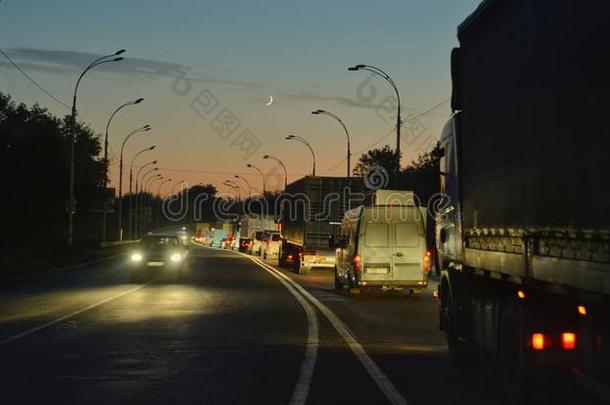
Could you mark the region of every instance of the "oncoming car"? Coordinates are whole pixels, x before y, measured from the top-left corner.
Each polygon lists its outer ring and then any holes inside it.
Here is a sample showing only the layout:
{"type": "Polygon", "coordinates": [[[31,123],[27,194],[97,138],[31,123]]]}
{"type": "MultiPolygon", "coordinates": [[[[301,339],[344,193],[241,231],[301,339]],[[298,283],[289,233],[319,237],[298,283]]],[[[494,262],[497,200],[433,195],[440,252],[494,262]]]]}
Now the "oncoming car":
{"type": "Polygon", "coordinates": [[[130,254],[129,259],[131,267],[130,270],[130,279],[135,280],[153,274],[155,271],[162,270],[177,278],[182,277],[188,270],[188,248],[183,244],[179,235],[173,234],[151,234],[143,237],[130,254]]]}

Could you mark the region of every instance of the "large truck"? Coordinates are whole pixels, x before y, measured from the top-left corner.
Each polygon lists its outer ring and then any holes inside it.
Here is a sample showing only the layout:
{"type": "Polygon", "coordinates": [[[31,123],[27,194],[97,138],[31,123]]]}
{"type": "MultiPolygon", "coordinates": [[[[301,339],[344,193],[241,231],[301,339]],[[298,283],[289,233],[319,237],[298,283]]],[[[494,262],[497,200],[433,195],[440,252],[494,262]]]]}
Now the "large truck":
{"type": "Polygon", "coordinates": [[[277,230],[277,225],[273,215],[261,215],[249,214],[242,217],[240,221],[240,250],[252,254],[258,254],[260,250],[260,244],[263,232],[266,230],[277,230]]]}
{"type": "Polygon", "coordinates": [[[298,274],[307,274],[313,267],[334,268],[335,264],[334,239],[339,233],[340,224],[344,214],[348,210],[364,204],[365,197],[363,179],[358,177],[349,178],[345,177],[319,177],[307,176],[287,185],[286,189],[279,204],[280,216],[280,228],[282,239],[278,256],[279,266],[286,267],[291,266],[298,274]]]}
{"type": "Polygon", "coordinates": [[[578,381],[610,382],[610,188],[607,181],[610,96],[610,64],[607,29],[610,1],[588,0],[487,0],[458,27],[459,47],[452,52],[453,115],[442,133],[441,189],[445,197],[436,207],[436,240],[438,264],[443,268],[438,294],[440,301],[440,327],[446,334],[451,356],[463,363],[483,355],[497,361],[506,392],[513,398],[531,393],[536,376],[546,375],[550,369],[571,371],[578,381]]]}

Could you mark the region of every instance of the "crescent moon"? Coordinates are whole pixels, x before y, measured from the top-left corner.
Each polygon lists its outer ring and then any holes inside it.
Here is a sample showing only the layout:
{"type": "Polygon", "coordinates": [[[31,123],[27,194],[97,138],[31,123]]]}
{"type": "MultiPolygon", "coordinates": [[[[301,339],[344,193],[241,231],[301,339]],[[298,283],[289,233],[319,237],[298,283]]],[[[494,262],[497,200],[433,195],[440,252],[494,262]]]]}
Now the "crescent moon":
{"type": "Polygon", "coordinates": [[[273,102],[273,97],[274,96],[270,95],[269,100],[266,104],[266,106],[270,106],[273,102]]]}

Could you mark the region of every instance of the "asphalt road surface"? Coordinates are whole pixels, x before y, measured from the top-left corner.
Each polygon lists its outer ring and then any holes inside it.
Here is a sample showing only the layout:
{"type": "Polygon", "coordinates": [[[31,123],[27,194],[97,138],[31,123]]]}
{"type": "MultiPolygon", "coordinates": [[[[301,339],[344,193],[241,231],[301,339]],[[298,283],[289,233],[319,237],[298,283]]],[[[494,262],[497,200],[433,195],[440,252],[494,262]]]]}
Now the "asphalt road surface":
{"type": "MultiPolygon", "coordinates": [[[[465,369],[450,362],[443,334],[438,331],[437,304],[431,292],[437,287],[434,283],[419,297],[410,297],[403,293],[364,294],[356,298],[333,291],[331,271],[315,270],[308,276],[294,275],[236,253],[195,247],[192,252],[191,274],[178,282],[167,275],[160,275],[138,284],[130,283],[125,259],[117,258],[76,270],[40,274],[0,286],[0,403],[191,403],[214,404],[250,403],[257,404],[365,404],[503,404],[493,364],[483,361],[465,369]]],[[[581,404],[598,402],[567,382],[544,395],[549,402],[581,404]]]]}

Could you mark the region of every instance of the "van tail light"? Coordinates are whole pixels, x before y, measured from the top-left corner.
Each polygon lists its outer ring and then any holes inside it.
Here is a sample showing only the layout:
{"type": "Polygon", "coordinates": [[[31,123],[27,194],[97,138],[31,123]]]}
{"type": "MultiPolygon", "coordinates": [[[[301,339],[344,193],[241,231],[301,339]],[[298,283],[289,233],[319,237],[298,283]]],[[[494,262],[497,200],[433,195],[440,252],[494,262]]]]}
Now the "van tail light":
{"type": "Polygon", "coordinates": [[[355,256],[352,263],[355,273],[356,272],[360,273],[362,270],[361,256],[359,255],[355,255],[355,256]]]}
{"type": "Polygon", "coordinates": [[[531,340],[531,347],[536,351],[544,351],[553,348],[558,349],[560,348],[564,350],[576,350],[577,337],[575,332],[563,332],[558,335],[551,336],[540,332],[532,333],[531,340]]]}
{"type": "Polygon", "coordinates": [[[549,348],[549,344],[550,342],[548,338],[542,333],[533,333],[531,339],[531,344],[533,349],[538,351],[542,351],[548,348],[549,348]]]}
{"type": "Polygon", "coordinates": [[[428,273],[430,271],[431,267],[431,252],[427,250],[423,258],[423,269],[424,273],[428,273]]]}
{"type": "Polygon", "coordinates": [[[565,350],[574,350],[576,347],[576,334],[571,332],[565,332],[561,334],[562,348],[565,350]]]}

